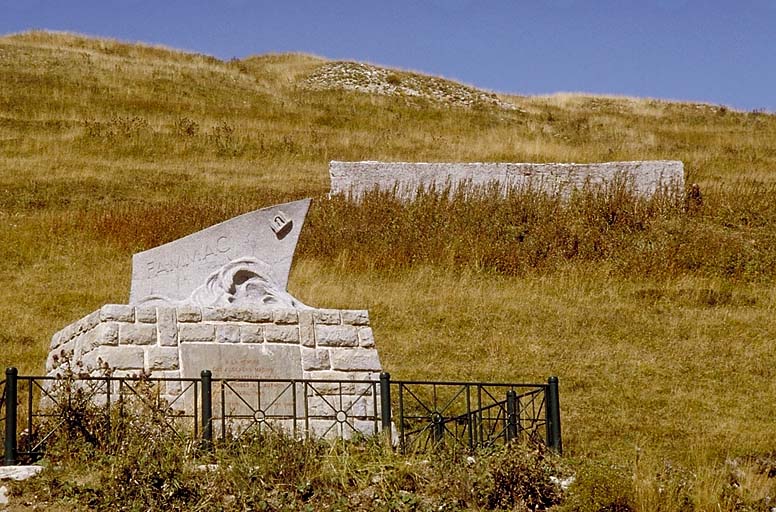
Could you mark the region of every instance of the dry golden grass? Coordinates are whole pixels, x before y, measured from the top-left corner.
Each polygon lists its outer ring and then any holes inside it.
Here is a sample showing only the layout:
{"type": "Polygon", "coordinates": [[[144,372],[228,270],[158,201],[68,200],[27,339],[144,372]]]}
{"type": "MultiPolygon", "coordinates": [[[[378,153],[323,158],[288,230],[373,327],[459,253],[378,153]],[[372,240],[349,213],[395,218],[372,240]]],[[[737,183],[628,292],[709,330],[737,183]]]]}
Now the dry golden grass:
{"type": "MultiPolygon", "coordinates": [[[[776,451],[772,417],[776,417],[774,283],[776,275],[776,116],[710,106],[629,98],[558,95],[550,97],[505,97],[522,110],[450,107],[420,98],[383,96],[306,88],[303,80],[326,60],[304,55],[268,55],[223,63],[210,57],[67,34],[35,32],[0,38],[0,366],[17,365],[23,373],[41,373],[51,333],[105,303],[127,301],[131,254],[248,210],[306,196],[316,197],[290,283],[291,292],[317,307],[369,307],[383,364],[398,378],[543,380],[552,373],[560,376],[565,448],[576,459],[591,457],[624,465],[637,483],[632,493],[641,510],[654,510],[661,483],[652,476],[668,458],[692,473],[690,496],[700,511],[714,509],[729,473],[724,460],[776,451]],[[439,212],[437,232],[420,223],[434,212],[433,206],[385,207],[381,212],[325,201],[329,160],[573,162],[651,159],[683,159],[690,182],[701,183],[705,207],[688,216],[678,204],[662,213],[639,213],[642,227],[611,227],[592,209],[560,209],[549,223],[536,218],[524,225],[549,251],[533,251],[482,235],[477,212],[454,202],[439,212]],[[611,252],[583,251],[592,238],[600,240],[611,252]],[[557,248],[576,238],[582,250],[565,253],[557,248]],[[637,452],[650,459],[636,466],[637,452]]],[[[747,467],[742,492],[755,501],[775,492],[773,482],[747,467]]],[[[509,212],[486,200],[483,207],[496,209],[500,225],[513,227],[509,212]]],[[[529,213],[556,212],[538,204],[529,213]]]]}

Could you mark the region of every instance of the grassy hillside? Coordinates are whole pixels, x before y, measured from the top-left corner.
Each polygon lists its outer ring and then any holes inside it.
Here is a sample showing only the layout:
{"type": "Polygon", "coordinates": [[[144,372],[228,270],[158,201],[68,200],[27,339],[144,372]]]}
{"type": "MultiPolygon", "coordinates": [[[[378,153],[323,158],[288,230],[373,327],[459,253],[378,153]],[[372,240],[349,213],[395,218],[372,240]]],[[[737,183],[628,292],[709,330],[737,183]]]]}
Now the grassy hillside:
{"type": "MultiPolygon", "coordinates": [[[[636,460],[682,464],[695,474],[694,500],[701,506],[714,503],[727,479],[725,459],[757,460],[776,450],[776,318],[776,115],[713,106],[642,99],[564,95],[545,97],[499,96],[431,77],[395,70],[364,73],[364,65],[331,62],[307,55],[267,55],[226,62],[174,50],[34,31],[0,39],[0,366],[16,365],[24,373],[41,373],[51,333],[105,303],[123,303],[128,299],[131,254],[249,210],[311,195],[314,199],[290,281],[290,292],[315,307],[369,307],[384,367],[398,378],[473,379],[533,381],[560,376],[565,448],[572,458],[594,457],[633,467],[636,460]],[[389,198],[372,198],[367,208],[328,199],[328,160],[568,162],[656,159],[682,159],[690,182],[700,183],[704,205],[686,212],[679,197],[648,203],[615,194],[583,197],[569,204],[528,195],[501,202],[485,194],[473,205],[438,195],[405,207],[389,198]]],[[[742,490],[756,500],[775,488],[756,479],[742,490]]],[[[660,484],[651,480],[642,491],[652,497],[660,484]]]]}

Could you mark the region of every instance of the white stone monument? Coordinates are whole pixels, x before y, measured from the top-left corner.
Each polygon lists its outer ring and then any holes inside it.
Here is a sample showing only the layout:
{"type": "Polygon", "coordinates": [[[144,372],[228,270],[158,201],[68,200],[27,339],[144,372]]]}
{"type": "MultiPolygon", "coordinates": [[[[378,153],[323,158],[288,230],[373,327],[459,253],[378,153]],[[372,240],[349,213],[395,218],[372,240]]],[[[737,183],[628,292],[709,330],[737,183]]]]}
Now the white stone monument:
{"type": "MultiPolygon", "coordinates": [[[[202,370],[211,370],[214,379],[320,379],[346,381],[378,380],[381,367],[367,311],[319,309],[308,307],[287,292],[286,285],[296,244],[311,200],[307,199],[251,212],[153,249],[134,255],[130,303],[106,305],[53,335],[46,367],[49,376],[58,376],[77,364],[79,371],[101,376],[107,368],[115,377],[144,373],[152,377],[198,379],[202,370]]],[[[338,412],[346,411],[364,432],[373,432],[376,397],[357,386],[337,386],[337,399],[325,400],[326,394],[335,390],[316,391],[319,408],[337,402],[338,412]]],[[[244,397],[225,398],[225,412],[255,411],[268,407],[276,413],[293,413],[290,393],[283,394],[281,385],[265,388],[265,398],[249,398],[250,385],[235,384],[235,389],[245,389],[244,397]]],[[[173,404],[184,390],[180,382],[165,382],[162,395],[173,404]]],[[[221,409],[220,395],[214,398],[214,409],[221,409]]],[[[326,430],[324,421],[319,430],[326,430]]]]}

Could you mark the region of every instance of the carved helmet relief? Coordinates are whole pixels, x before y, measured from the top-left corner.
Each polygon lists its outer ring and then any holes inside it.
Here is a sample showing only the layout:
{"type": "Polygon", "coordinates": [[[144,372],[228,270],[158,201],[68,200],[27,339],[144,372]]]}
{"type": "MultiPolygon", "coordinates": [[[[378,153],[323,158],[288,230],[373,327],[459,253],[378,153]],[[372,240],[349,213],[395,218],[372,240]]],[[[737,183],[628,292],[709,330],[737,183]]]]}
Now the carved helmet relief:
{"type": "Polygon", "coordinates": [[[193,305],[203,307],[247,306],[270,306],[307,309],[307,306],[284,290],[275,280],[271,267],[266,263],[256,258],[246,257],[231,261],[209,276],[204,284],[198,287],[188,298],[178,301],[160,295],[150,296],[139,302],[144,305],[193,305]]]}
{"type": "Polygon", "coordinates": [[[278,239],[283,239],[293,228],[293,221],[287,218],[287,217],[282,211],[278,211],[274,218],[272,219],[271,224],[271,229],[275,234],[278,239]]]}

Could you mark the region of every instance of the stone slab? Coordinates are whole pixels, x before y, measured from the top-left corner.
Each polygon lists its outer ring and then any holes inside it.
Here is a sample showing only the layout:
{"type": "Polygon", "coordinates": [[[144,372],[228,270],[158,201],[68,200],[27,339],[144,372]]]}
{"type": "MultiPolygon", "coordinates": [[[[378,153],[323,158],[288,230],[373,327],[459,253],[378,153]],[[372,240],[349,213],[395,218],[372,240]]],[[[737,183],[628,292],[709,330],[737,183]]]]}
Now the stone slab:
{"type": "Polygon", "coordinates": [[[264,341],[263,327],[259,325],[242,325],[239,327],[240,331],[240,343],[263,343],[264,341]]]}
{"type": "Polygon", "coordinates": [[[179,353],[177,347],[150,347],[146,352],[146,369],[150,371],[167,370],[177,370],[179,367],[179,353]]]}
{"type": "MultiPolygon", "coordinates": [[[[234,345],[228,344],[191,343],[180,345],[181,365],[181,377],[186,378],[199,378],[202,370],[209,369],[215,378],[252,379],[301,379],[303,375],[299,345],[238,344],[234,345]]],[[[234,382],[225,391],[225,409],[236,414],[251,415],[260,410],[268,415],[287,414],[293,412],[293,395],[287,384],[263,383],[258,394],[256,383],[244,383],[234,382]]],[[[214,385],[213,400],[214,415],[221,416],[221,397],[214,385]]]]}
{"type": "Polygon", "coordinates": [[[134,321],[134,309],[130,305],[116,304],[106,304],[100,308],[100,321],[109,321],[132,322],[134,321]]]}
{"type": "Polygon", "coordinates": [[[240,326],[235,324],[225,324],[221,325],[216,325],[216,343],[238,343],[241,341],[240,332],[240,326]]]}
{"type": "Polygon", "coordinates": [[[331,365],[334,370],[349,371],[361,371],[368,370],[379,371],[381,366],[378,355],[377,350],[373,349],[340,349],[331,351],[331,365]]]}
{"type": "Polygon", "coordinates": [[[359,345],[363,348],[374,348],[375,344],[373,331],[371,327],[366,327],[358,330],[358,335],[359,341],[359,345]]]}
{"type": "Polygon", "coordinates": [[[313,319],[315,324],[336,325],[341,324],[341,316],[339,310],[321,309],[317,309],[313,311],[313,319]]]}
{"type": "Polygon", "coordinates": [[[302,361],[302,365],[305,371],[324,370],[329,370],[331,366],[330,364],[329,351],[325,349],[313,349],[303,348],[301,352],[302,361]]]}
{"type": "Polygon", "coordinates": [[[155,307],[139,307],[135,309],[135,316],[137,321],[143,323],[157,323],[157,311],[155,307]]]}
{"type": "Polygon", "coordinates": [[[551,192],[567,193],[588,184],[593,186],[606,184],[618,179],[626,179],[638,195],[650,196],[662,187],[684,188],[684,169],[682,161],[640,161],[579,164],[575,163],[414,163],[369,161],[355,162],[331,161],[329,168],[331,183],[330,194],[351,194],[357,198],[372,190],[391,191],[395,186],[400,197],[411,199],[420,187],[426,188],[433,186],[438,190],[445,188],[448,184],[454,188],[465,181],[474,186],[484,186],[498,183],[505,191],[512,187],[530,187],[551,192]]]}
{"type": "Polygon", "coordinates": [[[155,344],[157,340],[157,330],[155,325],[149,324],[119,324],[119,343],[122,345],[128,344],[139,345],[146,345],[155,344]]]}
{"type": "Polygon", "coordinates": [[[306,347],[315,347],[315,334],[314,319],[312,311],[308,310],[300,310],[298,315],[300,343],[306,347]]]}
{"type": "Polygon", "coordinates": [[[192,342],[211,342],[215,341],[215,326],[212,324],[207,324],[194,323],[190,324],[179,324],[178,329],[179,329],[178,338],[181,343],[192,342]]]}
{"type": "Polygon", "coordinates": [[[25,466],[0,466],[0,480],[10,480],[19,481],[27,479],[37,475],[44,469],[43,466],[31,465],[25,466]]]}
{"type": "Polygon", "coordinates": [[[124,346],[102,346],[98,347],[82,358],[84,365],[90,369],[98,369],[100,366],[100,360],[114,370],[142,370],[145,366],[145,359],[143,347],[138,346],[126,345],[124,346]]]}
{"type": "Polygon", "coordinates": [[[368,311],[364,310],[342,310],[341,313],[342,322],[345,324],[358,325],[360,326],[365,325],[369,325],[369,318],[368,311]]]}
{"type": "Polygon", "coordinates": [[[293,343],[295,344],[300,342],[299,330],[296,325],[277,325],[271,324],[264,327],[264,336],[266,341],[272,343],[293,343]]]}
{"type": "Polygon", "coordinates": [[[159,343],[162,346],[177,346],[178,342],[177,329],[177,320],[175,308],[159,308],[157,311],[158,322],[157,320],[157,327],[159,343]]]}
{"type": "Polygon", "coordinates": [[[316,342],[319,346],[340,347],[354,347],[358,345],[358,335],[356,327],[348,325],[315,325],[315,332],[316,342]]]}
{"type": "Polygon", "coordinates": [[[296,244],[310,203],[309,198],[247,213],[166,244],[137,254],[133,256],[130,304],[135,304],[150,296],[161,296],[173,300],[185,300],[199,286],[206,282],[208,276],[231,261],[242,257],[255,257],[268,264],[271,268],[277,283],[285,289],[296,244]]]}

